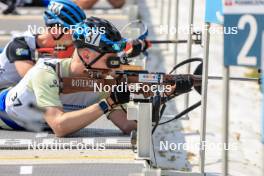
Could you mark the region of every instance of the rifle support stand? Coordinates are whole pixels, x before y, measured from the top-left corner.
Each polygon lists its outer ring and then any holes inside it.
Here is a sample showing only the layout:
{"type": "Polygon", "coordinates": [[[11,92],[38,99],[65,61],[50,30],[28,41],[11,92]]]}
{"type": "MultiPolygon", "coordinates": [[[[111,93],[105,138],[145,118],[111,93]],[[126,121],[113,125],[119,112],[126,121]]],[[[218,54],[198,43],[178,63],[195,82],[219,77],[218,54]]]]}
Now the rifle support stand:
{"type": "Polygon", "coordinates": [[[137,159],[150,160],[151,160],[152,146],[152,139],[151,141],[152,133],[151,135],[152,127],[152,104],[150,103],[133,103],[135,104],[130,104],[127,110],[128,118],[128,120],[137,120],[137,159]]]}
{"type": "Polygon", "coordinates": [[[160,168],[158,168],[158,166],[154,157],[154,154],[152,142],[152,121],[153,116],[152,112],[153,108],[153,103],[136,103],[132,102],[128,104],[127,112],[127,116],[128,120],[137,120],[137,138],[136,136],[137,144],[137,152],[136,159],[139,160],[145,160],[146,166],[146,168],[144,168],[142,176],[159,176],[163,175],[180,176],[202,176],[206,174],[186,172],[185,172],[173,170],[167,170],[160,168]]]}

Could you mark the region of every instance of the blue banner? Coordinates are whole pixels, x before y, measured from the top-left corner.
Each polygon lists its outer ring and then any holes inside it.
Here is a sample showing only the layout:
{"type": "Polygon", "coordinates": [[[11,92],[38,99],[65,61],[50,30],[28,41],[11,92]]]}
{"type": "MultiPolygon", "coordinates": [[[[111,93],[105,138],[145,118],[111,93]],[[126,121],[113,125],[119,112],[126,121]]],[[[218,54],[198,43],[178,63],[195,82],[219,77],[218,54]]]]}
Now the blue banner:
{"type": "Polygon", "coordinates": [[[206,0],[206,9],[205,18],[205,22],[220,24],[223,24],[223,9],[222,0],[206,0]]]}

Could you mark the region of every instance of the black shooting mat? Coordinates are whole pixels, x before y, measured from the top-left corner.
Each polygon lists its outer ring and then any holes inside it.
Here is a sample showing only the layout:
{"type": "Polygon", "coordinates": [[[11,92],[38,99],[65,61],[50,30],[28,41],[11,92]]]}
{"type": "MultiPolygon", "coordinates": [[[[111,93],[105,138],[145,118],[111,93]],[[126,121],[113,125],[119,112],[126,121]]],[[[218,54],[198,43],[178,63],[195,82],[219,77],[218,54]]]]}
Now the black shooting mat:
{"type": "Polygon", "coordinates": [[[80,176],[86,175],[95,176],[109,176],[109,173],[114,176],[127,176],[131,175],[132,176],[141,175],[142,170],[144,169],[144,165],[139,163],[123,163],[125,164],[118,163],[120,164],[112,163],[89,163],[87,164],[56,164],[48,165],[44,164],[40,165],[36,165],[30,166],[28,170],[27,167],[29,166],[13,165],[4,165],[0,166],[1,174],[1,176],[10,176],[23,175],[23,173],[28,173],[28,175],[35,176],[69,176],[76,175],[74,176],[82,175],[80,176]]]}
{"type": "Polygon", "coordinates": [[[69,148],[75,149],[75,145],[70,144],[83,144],[88,148],[98,146],[103,143],[106,149],[130,149],[131,147],[130,139],[129,135],[124,134],[116,127],[112,123],[112,122],[103,117],[102,117],[88,127],[81,130],[67,137],[63,138],[57,138],[51,131],[47,131],[36,133],[37,132],[16,131],[0,130],[0,149],[5,149],[23,150],[32,149],[32,147],[37,147],[37,149],[41,149],[41,147],[45,147],[52,148],[60,147],[60,144],[65,144],[64,147],[69,148]]]}

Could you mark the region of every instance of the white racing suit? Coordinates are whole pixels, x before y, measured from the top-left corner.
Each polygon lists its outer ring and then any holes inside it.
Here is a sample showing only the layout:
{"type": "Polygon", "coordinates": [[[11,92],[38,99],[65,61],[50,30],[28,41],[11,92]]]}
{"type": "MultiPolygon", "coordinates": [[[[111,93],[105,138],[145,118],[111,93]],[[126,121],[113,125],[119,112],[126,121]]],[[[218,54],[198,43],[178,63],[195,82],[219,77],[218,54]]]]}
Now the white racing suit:
{"type": "MultiPolygon", "coordinates": [[[[30,130],[39,131],[47,127],[47,125],[43,117],[43,112],[29,107],[32,104],[37,106],[37,107],[45,109],[45,107],[63,107],[63,103],[67,107],[66,110],[71,111],[71,110],[80,109],[91,105],[106,97],[105,93],[84,92],[76,94],[64,95],[60,94],[59,89],[59,79],[57,74],[53,67],[49,65],[54,65],[60,62],[61,74],[62,77],[66,77],[70,75],[69,74],[71,59],[57,60],[59,59],[52,59],[48,60],[43,60],[39,61],[25,76],[17,85],[9,90],[2,91],[0,94],[1,99],[1,94],[5,96],[4,101],[2,104],[2,111],[0,114],[0,119],[7,125],[5,126],[2,125],[2,129],[9,125],[10,128],[10,124],[6,124],[3,118],[7,116],[9,121],[10,120],[23,129],[30,130]]],[[[0,103],[0,112],[1,110],[1,101],[0,103]]],[[[15,129],[15,127],[11,127],[11,128],[15,129]]]]}
{"type": "Polygon", "coordinates": [[[36,47],[35,35],[32,34],[28,32],[25,32],[25,33],[15,36],[12,39],[6,46],[3,51],[0,55],[0,89],[6,88],[14,85],[19,82],[21,78],[16,69],[14,62],[17,61],[29,60],[34,61],[34,58],[36,47]]]}
{"type": "MultiPolygon", "coordinates": [[[[40,58],[40,59],[35,57],[35,52],[37,47],[36,44],[36,36],[29,32],[27,32],[20,34],[16,34],[12,39],[6,46],[3,51],[0,55],[0,90],[6,88],[16,85],[22,78],[18,73],[15,66],[14,61],[23,61],[30,60],[34,62],[38,60],[44,61],[47,60],[54,59],[53,63],[57,59],[51,58],[40,58]]],[[[64,111],[69,111],[81,109],[85,107],[90,96],[90,94],[88,98],[86,93],[78,93],[70,95],[65,95],[61,97],[63,105],[64,111]]]]}

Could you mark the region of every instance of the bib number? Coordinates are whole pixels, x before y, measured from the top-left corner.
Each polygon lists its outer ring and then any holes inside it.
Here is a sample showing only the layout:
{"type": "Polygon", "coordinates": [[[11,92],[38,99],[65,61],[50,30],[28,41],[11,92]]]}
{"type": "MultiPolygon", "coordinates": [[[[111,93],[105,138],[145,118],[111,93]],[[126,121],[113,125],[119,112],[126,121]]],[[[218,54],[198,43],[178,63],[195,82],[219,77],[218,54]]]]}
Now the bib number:
{"type": "Polygon", "coordinates": [[[256,19],[251,15],[245,15],[241,17],[238,23],[238,29],[243,30],[245,29],[246,24],[249,24],[250,28],[250,31],[248,37],[239,54],[237,60],[238,64],[245,65],[256,65],[257,61],[257,58],[254,56],[251,57],[247,56],[253,45],[256,39],[258,30],[257,31],[258,27],[256,19]]]}

